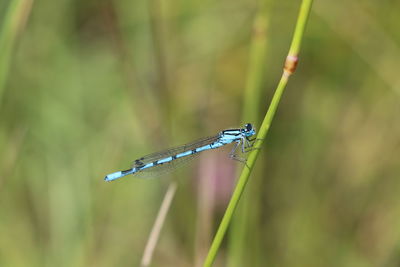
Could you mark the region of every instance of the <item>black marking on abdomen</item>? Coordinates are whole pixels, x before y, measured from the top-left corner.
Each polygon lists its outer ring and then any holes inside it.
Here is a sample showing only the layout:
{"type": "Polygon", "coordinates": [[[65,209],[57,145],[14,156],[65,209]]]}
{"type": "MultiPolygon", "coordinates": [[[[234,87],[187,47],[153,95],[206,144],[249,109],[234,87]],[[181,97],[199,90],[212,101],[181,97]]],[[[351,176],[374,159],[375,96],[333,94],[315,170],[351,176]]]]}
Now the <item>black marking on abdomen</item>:
{"type": "Polygon", "coordinates": [[[192,154],[194,154],[198,152],[196,149],[193,149],[192,152],[192,154]]]}
{"type": "Polygon", "coordinates": [[[155,166],[159,164],[158,161],[154,161],[153,164],[153,166],[155,166]]]}
{"type": "Polygon", "coordinates": [[[221,147],[219,146],[215,146],[215,144],[221,144],[221,142],[215,142],[217,143],[210,144],[211,149],[215,149],[221,147]]]}
{"type": "Polygon", "coordinates": [[[125,174],[132,171],[132,169],[127,170],[121,171],[122,174],[125,174]]]}
{"type": "Polygon", "coordinates": [[[173,160],[177,159],[177,155],[173,155],[172,157],[172,161],[173,160]]]}

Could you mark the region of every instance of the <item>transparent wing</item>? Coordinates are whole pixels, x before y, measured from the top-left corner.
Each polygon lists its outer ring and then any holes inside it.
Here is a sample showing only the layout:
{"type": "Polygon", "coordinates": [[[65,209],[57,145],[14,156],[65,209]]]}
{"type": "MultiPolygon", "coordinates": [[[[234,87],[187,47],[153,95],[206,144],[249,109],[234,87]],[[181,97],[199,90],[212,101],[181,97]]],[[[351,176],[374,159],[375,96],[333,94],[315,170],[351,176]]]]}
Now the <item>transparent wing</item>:
{"type": "MultiPolygon", "coordinates": [[[[168,149],[163,151],[151,154],[140,158],[134,161],[133,168],[142,166],[148,163],[154,162],[169,157],[174,156],[183,152],[189,151],[215,142],[219,139],[219,135],[215,135],[217,136],[208,137],[200,139],[190,143],[173,148],[168,149]]],[[[179,158],[173,160],[159,165],[141,170],[133,174],[134,176],[139,178],[156,177],[167,173],[187,163],[196,157],[200,153],[194,153],[194,154],[179,158]]]]}
{"type": "Polygon", "coordinates": [[[199,147],[209,144],[210,144],[218,140],[219,136],[219,135],[216,136],[203,138],[190,143],[173,148],[147,155],[135,160],[133,163],[133,167],[139,167],[148,163],[149,163],[162,159],[176,155],[186,151],[192,150],[199,147]]]}
{"type": "Polygon", "coordinates": [[[139,178],[156,178],[160,176],[166,175],[171,172],[181,167],[190,162],[200,154],[198,153],[192,155],[180,158],[177,159],[170,162],[159,165],[141,170],[133,174],[134,177],[139,178]]]}

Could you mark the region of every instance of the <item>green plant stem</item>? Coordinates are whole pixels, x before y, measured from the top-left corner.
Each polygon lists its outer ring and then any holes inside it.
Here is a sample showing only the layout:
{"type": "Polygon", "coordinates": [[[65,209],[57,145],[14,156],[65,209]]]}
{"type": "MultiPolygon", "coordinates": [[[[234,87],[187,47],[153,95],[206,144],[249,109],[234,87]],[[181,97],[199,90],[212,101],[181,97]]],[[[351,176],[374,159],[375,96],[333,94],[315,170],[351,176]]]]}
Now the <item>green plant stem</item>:
{"type": "Polygon", "coordinates": [[[304,33],[305,29],[309,16],[313,1],[314,0],[303,0],[300,9],[296,25],[295,30],[291,44],[289,51],[289,55],[297,55],[299,52],[304,33]]]}
{"type": "Polygon", "coordinates": [[[285,63],[284,71],[276,89],[270,105],[257,135],[257,139],[254,144],[254,148],[250,153],[248,157],[246,167],[244,167],[238,181],[222,220],[212,243],[205,261],[204,266],[208,267],[212,265],[214,261],[228,227],[231,221],[234,212],[237,206],[241,196],[244,190],[264,140],[266,137],[281,98],[289,78],[291,74],[295,71],[297,63],[297,57],[301,44],[306,24],[312,4],[313,0],[303,0],[301,6],[288,56],[285,63]]]}

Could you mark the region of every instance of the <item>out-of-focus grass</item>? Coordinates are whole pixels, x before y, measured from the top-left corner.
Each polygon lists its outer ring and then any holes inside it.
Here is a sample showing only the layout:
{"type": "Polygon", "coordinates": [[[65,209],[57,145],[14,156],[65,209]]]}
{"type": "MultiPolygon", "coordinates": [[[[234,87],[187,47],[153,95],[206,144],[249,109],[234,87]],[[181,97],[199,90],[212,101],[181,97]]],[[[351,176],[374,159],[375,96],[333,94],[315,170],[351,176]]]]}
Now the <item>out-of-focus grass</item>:
{"type": "Polygon", "coordinates": [[[11,62],[10,61],[19,31],[24,27],[26,20],[29,15],[32,3],[32,0],[23,1],[17,0],[13,0],[6,4],[4,3],[2,4],[3,10],[0,14],[3,18],[0,30],[0,96],[0,101],[2,100],[2,96],[7,79],[8,74],[11,62]]]}
{"type": "MultiPolygon", "coordinates": [[[[161,91],[159,73],[148,1],[34,1],[25,27],[10,50],[0,52],[9,59],[0,112],[0,266],[124,266],[138,263],[166,185],[165,181],[125,179],[114,183],[106,183],[102,180],[105,174],[128,166],[137,156],[214,133],[225,128],[240,125],[252,27],[257,4],[251,1],[189,2],[162,2],[163,47],[169,84],[167,92],[161,91]]],[[[346,9],[351,15],[342,17],[342,11],[317,1],[309,23],[299,70],[289,85],[266,144],[266,152],[260,159],[257,180],[257,194],[262,193],[256,213],[257,233],[249,229],[243,242],[258,244],[261,254],[246,250],[242,256],[264,265],[295,266],[398,266],[398,253],[400,212],[399,151],[400,138],[398,78],[392,68],[394,60],[399,57],[398,2],[356,1],[346,9]],[[373,23],[371,30],[362,34],[366,23],[373,23]],[[374,36],[386,36],[379,43],[374,36]]],[[[195,239],[198,222],[207,223],[212,235],[226,204],[226,198],[221,197],[231,186],[234,163],[226,162],[221,151],[200,156],[200,162],[178,173],[180,186],[154,257],[154,266],[192,266],[200,246],[209,246],[195,239]],[[205,171],[218,179],[209,183],[213,206],[210,220],[202,220],[197,204],[202,200],[197,197],[198,180],[205,171]],[[215,157],[218,166],[211,166],[203,157],[215,157]]],[[[280,74],[298,9],[298,3],[272,1],[267,42],[268,65],[263,84],[263,99],[269,98],[280,74]]],[[[4,29],[6,15],[10,2],[0,4],[0,28],[4,29]]],[[[338,1],[335,7],[346,8],[347,2],[338,1]]],[[[260,107],[260,117],[267,107],[260,107]]]]}
{"type": "MultiPolygon", "coordinates": [[[[249,50],[249,58],[246,82],[244,86],[242,123],[252,122],[256,128],[260,123],[260,110],[262,90],[268,59],[266,55],[268,46],[269,21],[270,1],[264,1],[258,9],[257,14],[254,18],[253,26],[251,32],[251,40],[249,50]]],[[[259,256],[262,250],[259,242],[251,237],[256,231],[261,213],[258,212],[262,194],[260,184],[262,179],[258,179],[249,186],[253,194],[244,194],[241,198],[242,203],[239,203],[236,215],[231,223],[231,230],[229,238],[229,246],[228,265],[233,267],[246,265],[254,265],[261,260],[259,256]],[[251,249],[254,261],[250,263],[245,256],[251,249]],[[258,189],[261,192],[257,193],[258,189]],[[250,242],[249,238],[253,241],[250,242]]],[[[255,174],[257,178],[260,175],[255,174]]]]}

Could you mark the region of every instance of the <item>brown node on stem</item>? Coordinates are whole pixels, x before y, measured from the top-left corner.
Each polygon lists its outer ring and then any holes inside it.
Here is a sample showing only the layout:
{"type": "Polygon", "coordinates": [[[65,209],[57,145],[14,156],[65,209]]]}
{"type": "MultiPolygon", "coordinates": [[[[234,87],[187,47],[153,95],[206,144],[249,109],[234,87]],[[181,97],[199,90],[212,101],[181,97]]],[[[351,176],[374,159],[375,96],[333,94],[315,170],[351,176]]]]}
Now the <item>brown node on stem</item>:
{"type": "Polygon", "coordinates": [[[298,56],[288,55],[285,61],[284,67],[284,71],[287,76],[288,76],[294,73],[296,69],[298,62],[298,56]]]}

